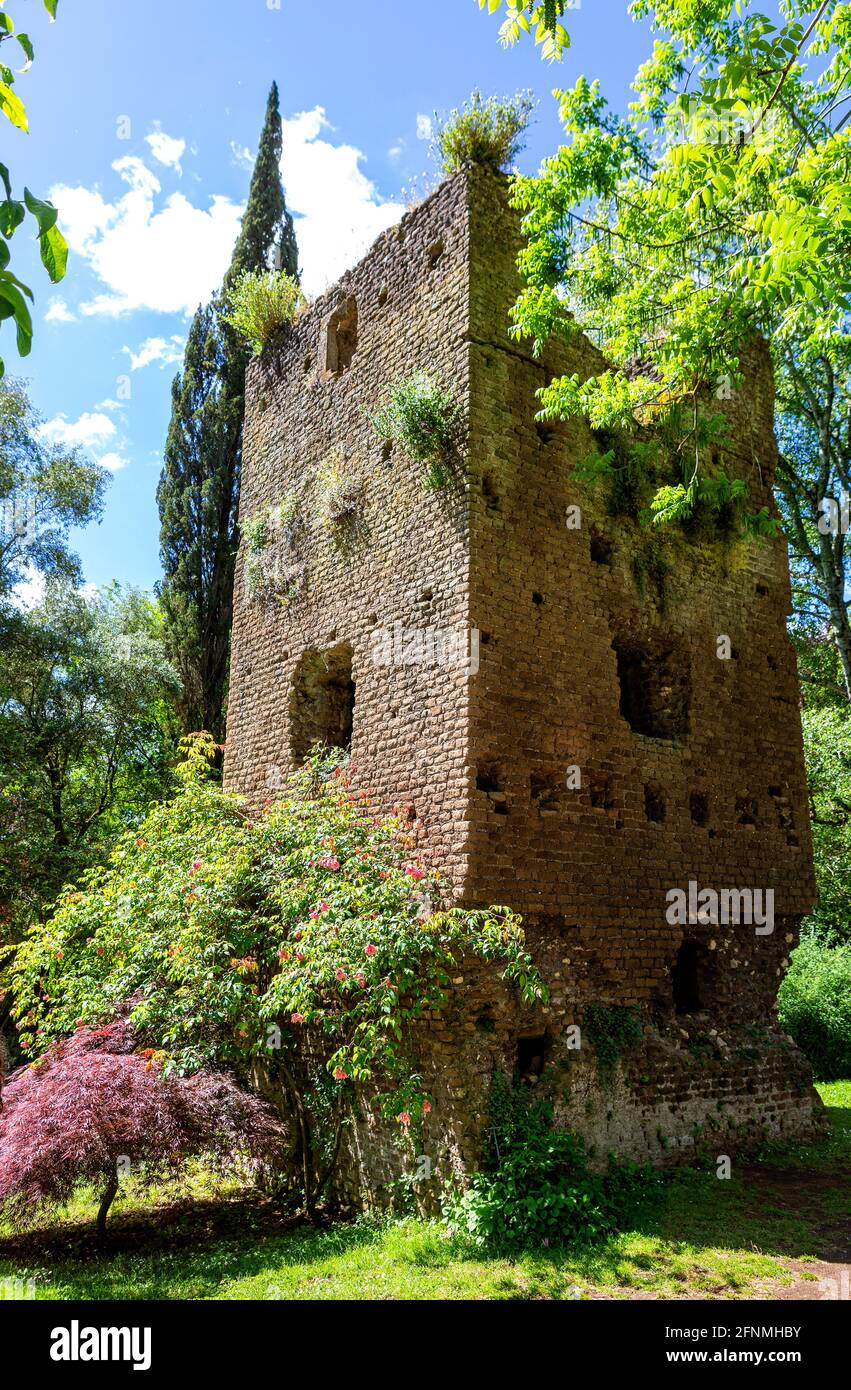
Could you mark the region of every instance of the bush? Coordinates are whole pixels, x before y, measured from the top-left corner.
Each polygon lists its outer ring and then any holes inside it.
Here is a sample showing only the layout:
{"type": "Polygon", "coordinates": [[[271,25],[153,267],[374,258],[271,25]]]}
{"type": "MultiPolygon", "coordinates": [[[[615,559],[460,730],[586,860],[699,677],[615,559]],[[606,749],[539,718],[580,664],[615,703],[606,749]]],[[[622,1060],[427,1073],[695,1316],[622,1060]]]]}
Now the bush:
{"type": "Polygon", "coordinates": [[[830,947],[812,935],[804,938],[792,956],[790,969],[782,983],[779,994],[779,1016],[782,1027],[791,1035],[811,1061],[816,1079],[827,1081],[851,1077],[851,943],[830,947]]]}
{"type": "Polygon", "coordinates": [[[327,1180],[342,1128],[357,1102],[356,1087],[364,1082],[403,1131],[432,1105],[407,1049],[407,1022],[442,1007],[449,978],[464,954],[499,963],[527,1000],[543,991],[524,946],[518,921],[507,909],[434,911],[439,889],[414,861],[395,821],[375,820],[366,797],[352,797],[338,757],[314,757],[275,803],[252,821],[238,798],[224,793],[202,775],[206,746],[196,739],[180,794],[154,810],[116,849],[107,868],[96,871],[63,896],[53,917],[34,930],[18,951],[15,968],[16,1016],[23,1051],[33,1057],[52,1038],[72,1032],[78,1019],[96,1025],[132,999],[131,1021],[148,1046],[163,1050],[168,1068],[185,1073],[225,1065],[241,1075],[260,1075],[299,1124],[295,1170],[309,1206],[327,1180]]]}
{"type": "Polygon", "coordinates": [[[398,443],[413,461],[428,466],[425,485],[435,488],[445,485],[449,476],[449,465],[458,424],[457,410],[450,396],[426,372],[418,371],[383,388],[379,410],[368,418],[379,437],[386,441],[398,443]]]}
{"type": "Polygon", "coordinates": [[[447,176],[475,165],[483,166],[497,172],[508,170],[524,146],[523,139],[535,102],[530,92],[521,92],[510,98],[490,97],[484,100],[478,91],[474,91],[469,102],[459,109],[454,109],[444,118],[435,120],[434,146],[441,172],[447,176]]]}
{"type": "Polygon", "coordinates": [[[277,332],[293,321],[306,301],[297,280],[285,273],[271,270],[264,272],[242,272],[231,291],[223,317],[252,347],[255,354],[259,354],[277,332]]]}
{"type": "Polygon", "coordinates": [[[103,1235],[108,1211],[116,1195],[123,1163],[148,1180],[179,1172],[189,1157],[203,1156],[224,1171],[244,1157],[271,1160],[282,1157],[286,1132],[269,1106],[240,1090],[228,1076],[201,1072],[190,1078],[163,1075],[161,1061],[149,1050],[138,1052],[133,1029],[123,1018],[105,1027],[94,1029],[81,1025],[69,1040],[54,1044],[39,1060],[15,1075],[6,1088],[0,1118],[0,1210],[17,1222],[28,1220],[40,1207],[66,1203],[78,1186],[94,1183],[102,1190],[97,1229],[103,1235]]]}
{"type": "Polygon", "coordinates": [[[464,1192],[451,1194],[444,1206],[444,1215],[476,1248],[495,1253],[596,1242],[621,1229],[660,1180],[657,1175],[611,1158],[606,1174],[591,1172],[582,1140],[570,1132],[553,1128],[551,1104],[509,1084],[497,1073],[492,1084],[490,1100],[492,1155],[490,1170],[475,1174],[464,1192]]]}

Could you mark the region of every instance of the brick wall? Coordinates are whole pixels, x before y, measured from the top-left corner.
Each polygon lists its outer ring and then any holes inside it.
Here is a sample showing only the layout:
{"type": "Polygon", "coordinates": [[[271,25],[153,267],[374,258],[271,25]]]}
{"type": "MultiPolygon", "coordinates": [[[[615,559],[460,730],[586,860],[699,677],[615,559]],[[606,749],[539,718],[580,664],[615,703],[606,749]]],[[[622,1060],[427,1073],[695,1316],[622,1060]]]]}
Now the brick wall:
{"type": "MultiPolygon", "coordinates": [[[[784,542],[723,543],[700,532],[655,535],[574,476],[572,467],[600,445],[582,420],[545,429],[535,423],[535,389],[559,371],[590,374],[600,358],[587,340],[547,351],[539,362],[506,332],[520,231],[502,180],[478,172],[451,180],[379,240],[364,260],[251,367],[241,510],[244,522],[286,501],[287,522],[273,529],[261,585],[247,583],[252,562],[244,543],[238,567],[225,782],[257,801],[273,794],[323,720],[331,727],[354,685],[352,760],[355,780],[383,810],[398,810],[457,901],[504,902],[523,913],[531,946],[552,992],[548,1006],[525,1014],[490,971],[462,969],[449,1011],[419,1032],[418,1045],[436,1100],[428,1139],[441,1174],[470,1166],[480,1151],[487,1084],[495,1067],[515,1067],[519,1033],[542,1035],[548,1063],[562,1061],[561,1113],[596,1145],[663,1161],[692,1151],[696,1136],[743,1144],[764,1134],[806,1133],[819,1119],[807,1064],[777,1029],[773,1003],[798,927],[814,893],[794,654],[784,629],[791,598],[784,542]],[[367,418],[384,384],[422,368],[452,391],[465,419],[454,477],[442,491],[424,490],[419,467],[377,440],[367,418]],[[752,926],[679,926],[666,921],[666,893],[694,880],[702,887],[775,890],[774,933],[758,936],[752,926]],[[593,1003],[640,1006],[644,1030],[609,1087],[602,1085],[586,1038],[578,1055],[565,1047],[563,1030],[593,1003]],[[678,1014],[671,979],[685,934],[698,954],[699,996],[678,1014]],[[347,483],[337,521],[329,518],[328,477],[347,483]],[[731,660],[718,659],[718,638],[730,638],[731,660]]],[[[751,507],[770,505],[775,453],[768,353],[757,345],[745,355],[743,385],[719,404],[732,424],[723,466],[748,483],[751,507]]],[[[372,1187],[398,1170],[399,1154],[373,1115],[353,1135],[347,1182],[372,1187]]]]}

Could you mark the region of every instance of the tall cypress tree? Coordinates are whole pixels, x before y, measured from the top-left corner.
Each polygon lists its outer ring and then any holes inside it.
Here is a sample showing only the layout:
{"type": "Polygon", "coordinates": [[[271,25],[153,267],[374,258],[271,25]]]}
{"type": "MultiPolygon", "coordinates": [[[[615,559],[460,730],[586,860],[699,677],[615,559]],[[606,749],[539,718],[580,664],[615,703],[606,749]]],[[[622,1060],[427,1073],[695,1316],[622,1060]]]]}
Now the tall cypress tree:
{"type": "Polygon", "coordinates": [[[273,83],[242,225],[220,295],[196,313],[187,342],[183,372],[176,377],[172,389],[172,412],[157,498],[161,524],[160,539],[164,578],[159,588],[169,652],[182,676],[181,722],[186,732],[207,728],[218,740],[223,736],[233,595],[244,410],[245,376],[250,354],[221,314],[227,295],[240,273],[276,266],[297,276],[297,247],[292,218],[287,211],[280,174],[282,135],[277,84],[273,83]]]}

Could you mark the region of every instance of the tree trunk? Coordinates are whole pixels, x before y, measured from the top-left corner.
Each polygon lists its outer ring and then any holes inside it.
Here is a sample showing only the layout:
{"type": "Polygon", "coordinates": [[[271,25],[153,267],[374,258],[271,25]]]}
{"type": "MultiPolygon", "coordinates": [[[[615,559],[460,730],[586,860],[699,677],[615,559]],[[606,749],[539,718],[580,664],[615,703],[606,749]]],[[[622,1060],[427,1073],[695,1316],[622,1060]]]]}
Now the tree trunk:
{"type": "Polygon", "coordinates": [[[103,1193],[97,1219],[97,1231],[99,1239],[103,1241],[106,1235],[106,1224],[108,1213],[118,1191],[119,1185],[117,1167],[109,1174],[107,1185],[103,1193]]]}
{"type": "Polygon", "coordinates": [[[819,558],[820,575],[831,622],[831,635],[840,659],[847,700],[851,701],[851,625],[849,621],[844,592],[844,576],[841,569],[838,574],[828,538],[822,537],[819,558]]]}

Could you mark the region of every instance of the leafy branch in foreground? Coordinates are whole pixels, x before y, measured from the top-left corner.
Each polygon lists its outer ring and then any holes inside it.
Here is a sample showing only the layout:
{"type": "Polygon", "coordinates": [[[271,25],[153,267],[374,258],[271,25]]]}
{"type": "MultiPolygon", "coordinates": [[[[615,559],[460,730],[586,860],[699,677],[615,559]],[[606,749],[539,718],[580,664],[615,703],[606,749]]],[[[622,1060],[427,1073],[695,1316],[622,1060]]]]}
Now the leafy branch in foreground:
{"type": "MultiPolygon", "coordinates": [[[[744,0],[696,6],[683,0],[635,0],[630,12],[638,19],[650,17],[660,37],[634,80],[635,99],[625,119],[609,112],[597,85],[584,78],[558,95],[566,139],[556,156],[545,161],[538,176],[517,178],[514,192],[529,242],[520,259],[526,285],[514,312],[514,329],[540,348],[547,338],[584,332],[596,342],[610,366],[583,380],[571,375],[554,381],[541,393],[545,418],[586,415],[595,429],[658,425],[682,406],[698,417],[701,402],[742,385],[743,350],[759,335],[768,342],[781,386],[796,371],[807,386],[781,390],[781,408],[819,444],[827,465],[819,479],[834,488],[847,472],[845,419],[851,315],[851,136],[848,77],[851,66],[851,26],[847,4],[806,0],[785,9],[779,25],[744,0]]],[[[712,454],[698,450],[693,428],[684,439],[682,490],[658,498],[658,518],[678,517],[699,499],[712,454]]],[[[823,546],[813,567],[826,605],[830,558],[823,546]]],[[[831,610],[831,621],[847,627],[847,619],[831,610]]],[[[809,517],[811,498],[798,494],[809,517]]]]}
{"type": "MultiPolygon", "coordinates": [[[[13,197],[9,168],[0,162],[0,178],[5,196],[0,203],[0,320],[11,319],[15,322],[18,353],[24,357],[30,352],[33,333],[32,320],[27,301],[33,299],[32,291],[9,269],[11,257],[8,242],[29,212],[37,224],[40,256],[51,282],[57,283],[64,277],[67,261],[67,244],[57,225],[57,210],[53,205],[37,197],[25,186],[22,200],[13,197]]],[[[6,9],[0,11],[0,110],[15,128],[27,134],[29,127],[25,106],[15,90],[15,72],[5,61],[9,42],[17,43],[26,61],[17,76],[26,72],[34,59],[33,46],[27,34],[15,31],[14,24],[6,9]]],[[[43,0],[51,19],[55,18],[58,0],[43,0]]],[[[0,377],[5,369],[0,357],[0,377]]]]}
{"type": "MultiPolygon", "coordinates": [[[[559,60],[566,49],[570,47],[570,35],[560,20],[568,9],[578,8],[578,0],[506,0],[506,14],[499,31],[500,41],[504,47],[510,47],[517,43],[523,33],[534,35],[536,45],[541,46],[541,57],[547,61],[559,60]]],[[[501,9],[502,0],[479,0],[479,7],[493,13],[501,9]]]]}

